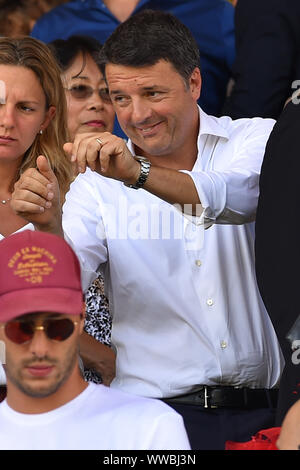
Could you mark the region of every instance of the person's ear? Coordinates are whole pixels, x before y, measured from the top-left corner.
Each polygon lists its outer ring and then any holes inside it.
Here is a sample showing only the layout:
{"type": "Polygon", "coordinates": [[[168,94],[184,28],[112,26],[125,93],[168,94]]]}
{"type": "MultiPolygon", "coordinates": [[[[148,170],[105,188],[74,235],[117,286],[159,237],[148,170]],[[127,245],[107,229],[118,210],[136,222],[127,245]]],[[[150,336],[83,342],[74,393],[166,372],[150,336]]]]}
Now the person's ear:
{"type": "Polygon", "coordinates": [[[82,334],[84,328],[86,313],[86,305],[84,300],[82,303],[82,312],[80,316],[80,323],[79,327],[80,331],[80,334],[82,334]]]}
{"type": "Polygon", "coordinates": [[[40,127],[40,130],[43,131],[47,128],[49,124],[54,117],[56,113],[56,107],[52,105],[51,105],[47,111],[45,117],[45,118],[40,127]]]}
{"type": "Polygon", "coordinates": [[[202,81],[200,70],[197,66],[193,71],[189,79],[189,88],[192,95],[196,102],[199,99],[201,91],[202,81]]]}

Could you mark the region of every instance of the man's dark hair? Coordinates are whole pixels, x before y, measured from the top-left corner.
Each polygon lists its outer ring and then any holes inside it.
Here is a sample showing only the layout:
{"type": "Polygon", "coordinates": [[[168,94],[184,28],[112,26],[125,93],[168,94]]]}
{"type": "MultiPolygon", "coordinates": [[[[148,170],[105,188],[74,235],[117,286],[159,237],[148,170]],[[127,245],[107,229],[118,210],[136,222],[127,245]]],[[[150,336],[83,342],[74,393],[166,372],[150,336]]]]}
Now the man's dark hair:
{"type": "Polygon", "coordinates": [[[190,30],[173,15],[162,11],[145,10],[132,16],[126,21],[117,27],[104,44],[101,53],[102,71],[105,75],[105,65],[109,63],[119,65],[138,67],[153,65],[162,59],[170,63],[183,78],[187,85],[190,77],[194,69],[200,65],[199,48],[190,30]]]}
{"type": "Polygon", "coordinates": [[[60,67],[61,71],[66,71],[72,64],[74,60],[75,60],[79,53],[82,53],[83,59],[83,65],[82,69],[84,69],[86,55],[90,55],[94,60],[100,69],[100,52],[102,48],[102,44],[94,38],[89,36],[74,35],[65,40],[61,39],[57,39],[47,44],[50,49],[54,55],[60,67]]]}

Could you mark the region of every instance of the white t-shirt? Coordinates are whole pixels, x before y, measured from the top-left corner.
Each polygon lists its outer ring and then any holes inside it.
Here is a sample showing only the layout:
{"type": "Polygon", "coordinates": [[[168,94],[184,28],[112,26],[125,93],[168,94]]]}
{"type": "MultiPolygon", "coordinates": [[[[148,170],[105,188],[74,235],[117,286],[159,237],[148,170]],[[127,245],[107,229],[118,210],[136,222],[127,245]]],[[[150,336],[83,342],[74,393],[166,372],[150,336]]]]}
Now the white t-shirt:
{"type": "Polygon", "coordinates": [[[4,400],[0,405],[0,450],[126,450],[189,450],[190,448],[182,417],[171,408],[161,401],[134,396],[100,385],[90,383],[82,393],[66,404],[52,411],[40,414],[25,414],[14,411],[4,400]]]}

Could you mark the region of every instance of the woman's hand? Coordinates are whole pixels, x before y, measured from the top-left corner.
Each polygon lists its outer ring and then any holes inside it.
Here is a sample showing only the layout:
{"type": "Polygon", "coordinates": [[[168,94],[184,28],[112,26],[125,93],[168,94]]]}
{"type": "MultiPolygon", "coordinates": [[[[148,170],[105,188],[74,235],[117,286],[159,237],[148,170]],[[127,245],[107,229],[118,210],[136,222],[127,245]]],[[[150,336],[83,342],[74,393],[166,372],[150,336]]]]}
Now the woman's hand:
{"type": "Polygon", "coordinates": [[[37,158],[37,168],[30,168],[25,171],[15,185],[11,201],[11,206],[15,213],[34,225],[37,230],[53,233],[62,236],[60,194],[57,180],[55,175],[51,169],[48,161],[45,156],[41,155],[37,158]]]}

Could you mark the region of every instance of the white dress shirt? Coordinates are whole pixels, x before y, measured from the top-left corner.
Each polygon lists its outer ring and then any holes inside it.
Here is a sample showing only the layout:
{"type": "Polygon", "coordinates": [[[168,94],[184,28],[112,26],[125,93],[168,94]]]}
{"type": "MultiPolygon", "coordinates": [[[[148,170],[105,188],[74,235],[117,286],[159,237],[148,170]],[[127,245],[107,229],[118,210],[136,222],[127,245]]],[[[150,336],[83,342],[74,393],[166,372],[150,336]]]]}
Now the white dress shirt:
{"type": "Polygon", "coordinates": [[[118,181],[103,177],[89,169],[72,183],[63,209],[63,225],[66,237],[81,258],[83,287],[87,288],[99,269],[104,273],[113,321],[112,341],[117,351],[116,376],[111,386],[134,394],[152,397],[170,397],[196,390],[200,384],[244,386],[270,388],[278,384],[283,362],[281,352],[269,317],[265,309],[256,284],[254,261],[254,223],[258,194],[258,180],[266,142],[274,124],[273,120],[257,118],[232,121],[229,117],[213,118],[200,110],[199,154],[192,171],[188,172],[195,182],[204,210],[199,218],[183,217],[177,209],[146,191],[130,189],[118,181]]]}

